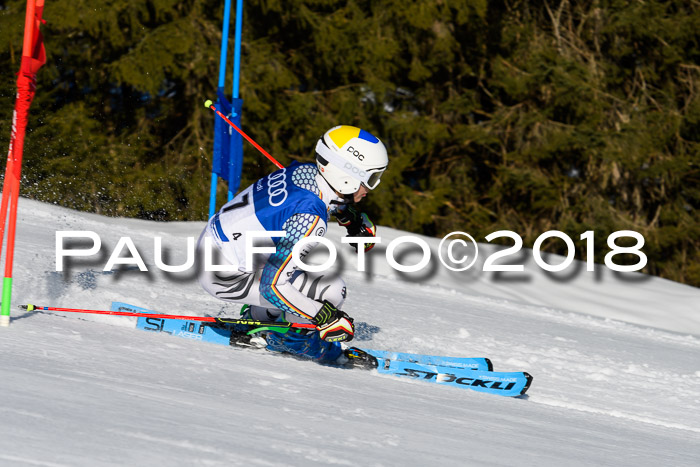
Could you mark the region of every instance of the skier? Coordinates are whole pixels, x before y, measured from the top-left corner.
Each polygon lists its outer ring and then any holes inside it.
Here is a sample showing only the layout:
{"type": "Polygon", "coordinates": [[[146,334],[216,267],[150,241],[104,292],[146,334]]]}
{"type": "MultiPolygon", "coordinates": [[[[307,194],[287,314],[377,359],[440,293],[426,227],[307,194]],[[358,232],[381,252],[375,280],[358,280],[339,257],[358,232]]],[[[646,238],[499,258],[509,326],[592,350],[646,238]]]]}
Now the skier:
{"type": "MultiPolygon", "coordinates": [[[[246,334],[253,329],[249,326],[234,326],[232,345],[265,346],[270,350],[293,354],[325,363],[354,363],[365,366],[376,365],[376,360],[356,348],[343,349],[340,343],[350,341],[354,336],[353,318],[341,310],[346,296],[346,287],[342,278],[328,274],[306,272],[299,268],[292,259],[292,250],[299,240],[325,236],[330,215],[346,228],[349,237],[372,237],[376,235],[376,226],[355,206],[377,185],[388,164],[387,152],[383,143],[369,132],[353,126],[343,125],[329,129],[316,143],[316,164],[296,162],[265,177],[243,190],[210,219],[199,240],[198,247],[203,254],[221,253],[216,265],[228,265],[227,271],[200,271],[199,282],[207,292],[223,301],[243,303],[242,318],[264,321],[284,321],[315,324],[315,330],[253,333],[253,337],[246,334]],[[274,247],[273,253],[256,253],[251,260],[246,254],[246,246],[255,236],[255,248],[274,247]]],[[[311,240],[301,248],[299,257],[304,259],[318,243],[311,240]]],[[[372,248],[373,243],[364,243],[365,252],[372,248]]]]}

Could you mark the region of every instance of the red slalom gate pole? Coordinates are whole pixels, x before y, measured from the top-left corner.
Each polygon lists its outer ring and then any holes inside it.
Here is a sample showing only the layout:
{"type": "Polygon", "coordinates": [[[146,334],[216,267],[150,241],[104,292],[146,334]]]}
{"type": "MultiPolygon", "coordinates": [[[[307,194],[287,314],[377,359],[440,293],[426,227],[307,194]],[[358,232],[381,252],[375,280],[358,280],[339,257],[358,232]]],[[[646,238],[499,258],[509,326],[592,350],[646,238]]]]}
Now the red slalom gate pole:
{"type": "Polygon", "coordinates": [[[269,322],[245,319],[238,319],[220,318],[196,316],[175,315],[155,313],[148,313],[121,311],[101,310],[82,309],[40,306],[29,304],[27,305],[21,305],[20,308],[30,311],[72,312],[77,313],[140,317],[166,319],[173,319],[217,323],[242,324],[246,324],[254,326],[270,326],[286,328],[299,328],[316,329],[316,325],[309,323],[269,322]]]}
{"type": "Polygon", "coordinates": [[[236,125],[228,119],[225,115],[215,108],[211,99],[204,102],[206,107],[212,110],[220,117],[224,120],[264,155],[280,169],[285,168],[277,160],[266,151],[244,132],[236,125]]]}
{"type": "Polygon", "coordinates": [[[12,292],[14,249],[16,230],[17,208],[21,175],[21,168],[25,133],[28,121],[28,113],[36,91],[36,74],[46,60],[46,56],[43,44],[43,39],[39,27],[42,20],[44,0],[27,0],[26,7],[23,49],[21,62],[17,80],[17,92],[13,116],[11,134],[0,208],[2,219],[2,225],[0,229],[0,253],[2,249],[2,240],[7,228],[7,244],[5,252],[5,268],[0,313],[0,326],[9,326],[10,320],[10,305],[12,292]]]}

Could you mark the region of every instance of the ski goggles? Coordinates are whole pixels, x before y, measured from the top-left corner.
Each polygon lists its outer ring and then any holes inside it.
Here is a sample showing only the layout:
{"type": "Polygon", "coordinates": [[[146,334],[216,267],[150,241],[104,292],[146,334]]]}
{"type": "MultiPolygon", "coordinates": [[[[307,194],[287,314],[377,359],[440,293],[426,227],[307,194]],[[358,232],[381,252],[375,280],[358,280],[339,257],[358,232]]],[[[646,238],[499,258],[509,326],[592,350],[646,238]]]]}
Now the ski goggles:
{"type": "Polygon", "coordinates": [[[387,167],[368,169],[363,169],[355,165],[350,161],[342,157],[332,150],[320,139],[316,146],[316,153],[328,163],[341,170],[349,176],[360,181],[368,188],[374,190],[378,185],[382,175],[387,167]]]}

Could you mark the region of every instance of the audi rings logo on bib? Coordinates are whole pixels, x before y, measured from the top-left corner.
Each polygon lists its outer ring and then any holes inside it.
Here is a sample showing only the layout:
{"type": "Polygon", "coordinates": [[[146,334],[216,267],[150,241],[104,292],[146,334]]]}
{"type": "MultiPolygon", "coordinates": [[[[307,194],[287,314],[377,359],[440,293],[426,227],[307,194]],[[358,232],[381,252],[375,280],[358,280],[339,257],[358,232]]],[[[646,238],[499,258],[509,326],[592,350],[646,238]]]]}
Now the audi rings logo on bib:
{"type": "Polygon", "coordinates": [[[279,172],[271,174],[268,178],[268,201],[270,205],[275,207],[279,206],[285,202],[288,196],[286,178],[286,169],[284,168],[279,172]]]}

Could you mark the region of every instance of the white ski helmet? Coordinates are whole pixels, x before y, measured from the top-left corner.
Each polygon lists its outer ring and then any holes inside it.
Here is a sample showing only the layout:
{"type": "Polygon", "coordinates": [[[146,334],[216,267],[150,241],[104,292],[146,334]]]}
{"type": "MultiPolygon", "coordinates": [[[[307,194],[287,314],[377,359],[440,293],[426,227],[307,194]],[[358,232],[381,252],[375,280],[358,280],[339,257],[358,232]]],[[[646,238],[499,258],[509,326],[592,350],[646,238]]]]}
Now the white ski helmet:
{"type": "Polygon", "coordinates": [[[354,194],[363,183],[368,189],[374,189],[380,183],[380,179],[388,164],[388,158],[386,148],[380,140],[368,132],[353,126],[341,125],[328,130],[318,142],[316,146],[316,156],[318,170],[331,187],[339,193],[345,195],[354,194]]]}

